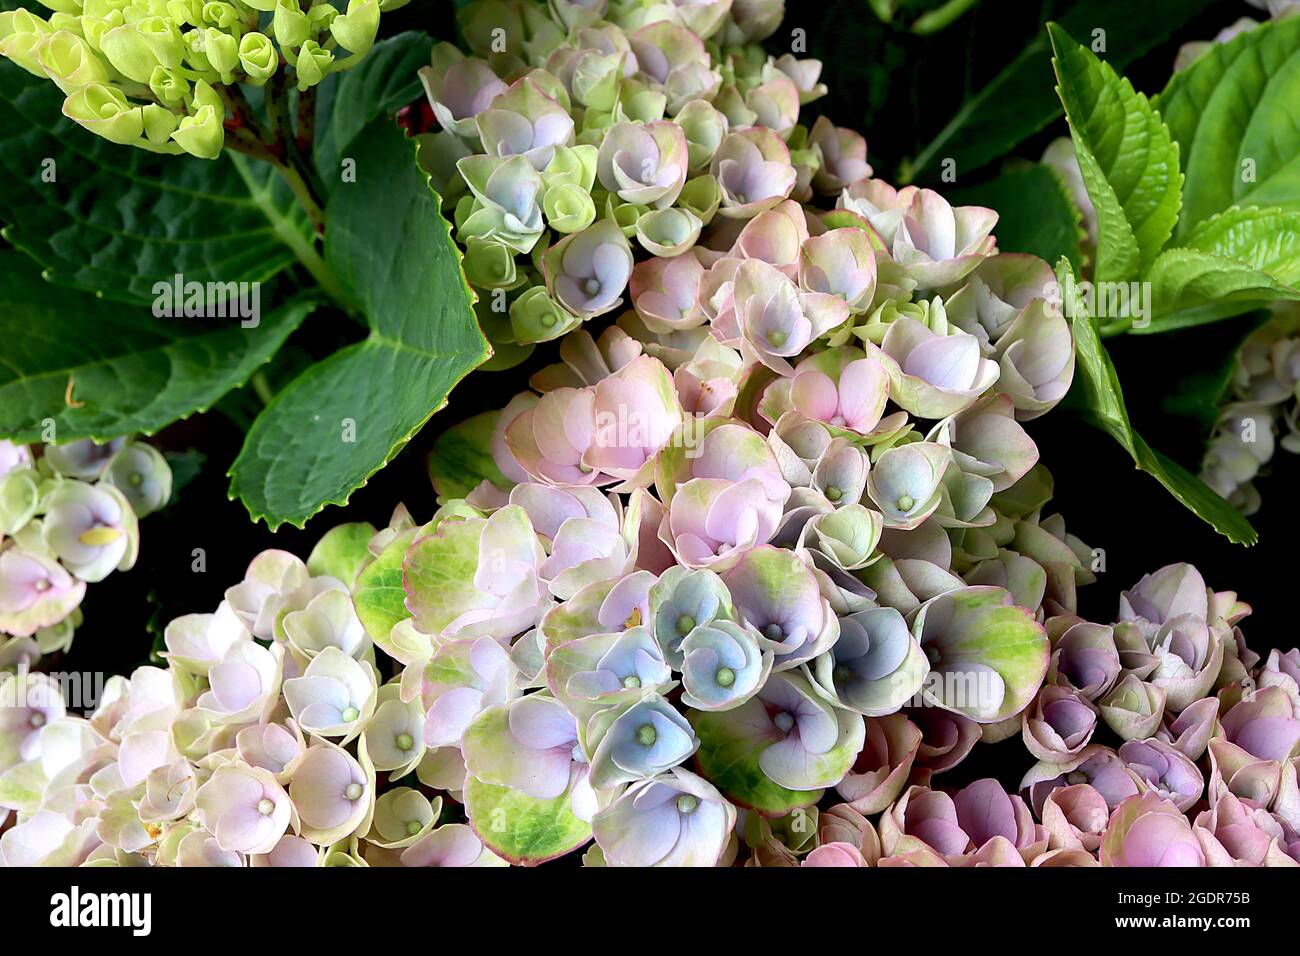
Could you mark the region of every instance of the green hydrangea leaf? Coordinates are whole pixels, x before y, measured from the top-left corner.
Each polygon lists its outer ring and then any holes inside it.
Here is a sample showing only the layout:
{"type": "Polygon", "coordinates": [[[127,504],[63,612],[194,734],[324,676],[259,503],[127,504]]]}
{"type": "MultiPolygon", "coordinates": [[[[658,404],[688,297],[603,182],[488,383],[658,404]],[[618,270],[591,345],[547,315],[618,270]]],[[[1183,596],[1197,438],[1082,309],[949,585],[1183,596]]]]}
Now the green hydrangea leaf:
{"type": "Polygon", "coordinates": [[[229,152],[213,162],[161,155],[113,144],[84,130],[61,115],[62,93],[52,82],[34,77],[9,61],[0,61],[0,167],[9,188],[0,191],[0,214],[5,239],[38,261],[52,281],[124,302],[152,303],[154,283],[181,274],[189,281],[266,282],[299,258],[318,261],[307,219],[273,168],[229,152]]]}
{"type": "Polygon", "coordinates": [[[319,87],[318,122],[314,159],[324,181],[331,188],[341,181],[341,160],[350,155],[344,151],[363,128],[377,117],[396,110],[422,95],[422,88],[417,74],[420,67],[429,64],[433,39],[424,32],[407,31],[376,43],[356,68],[332,75],[319,87]]]}
{"type": "Polygon", "coordinates": [[[1069,123],[1084,183],[1097,210],[1099,232],[1096,271],[1097,281],[1122,281],[1138,278],[1154,260],[1171,236],[1181,205],[1182,174],[1178,164],[1178,148],[1158,114],[1144,95],[1139,93],[1107,63],[1076,42],[1057,24],[1049,24],[1059,93],[1069,123]]]}
{"type": "Polygon", "coordinates": [[[1259,26],[1209,50],[1186,69],[1175,74],[1155,102],[1180,149],[1180,160],[1186,177],[1184,205],[1176,234],[1180,240],[1211,216],[1234,206],[1294,206],[1300,202],[1300,125],[1295,121],[1296,104],[1300,99],[1300,19],[1289,18],[1259,26]]]}
{"type": "Polygon", "coordinates": [[[588,842],[592,835],[591,826],[574,816],[570,792],[549,800],[536,799],[518,790],[485,783],[471,776],[465,781],[464,800],[470,825],[488,848],[510,862],[527,866],[536,865],[571,852],[588,842]]]}
{"type": "Polygon", "coordinates": [[[491,453],[491,439],[500,411],[488,411],[475,416],[449,428],[437,439],[428,459],[428,472],[440,499],[464,498],[483,480],[487,480],[501,490],[508,490],[511,484],[496,465],[491,453]]]}
{"type": "Polygon", "coordinates": [[[415,146],[390,119],[381,116],[360,132],[346,151],[356,162],[356,181],[337,187],[327,207],[326,260],[350,299],[361,310],[371,330],[368,338],[313,366],[280,392],[255,422],[231,471],[230,497],[241,497],[254,519],[264,519],[273,528],[287,522],[299,527],[328,504],[345,504],[354,490],[385,465],[445,402],[452,388],[491,352],[473,313],[473,296],[461,270],[459,254],[427,176],[415,162],[415,146]]]}
{"type": "MultiPolygon", "coordinates": [[[[1139,469],[1153,476],[1178,500],[1234,543],[1251,546],[1258,541],[1258,534],[1247,519],[1191,472],[1149,446],[1133,428],[1130,422],[1116,371],[1086,310],[1077,299],[1073,302],[1065,301],[1065,308],[1074,334],[1076,354],[1076,374],[1070,402],[1093,424],[1110,434],[1130,455],[1139,469]]],[[[1063,260],[1057,266],[1058,280],[1064,289],[1073,286],[1075,280],[1068,263],[1063,260]]]]}
{"type": "Polygon", "coordinates": [[[297,300],[260,316],[257,326],[243,329],[238,319],[157,319],[148,306],[113,304],[86,293],[45,282],[37,265],[19,252],[0,252],[0,335],[7,359],[0,368],[0,436],[23,442],[42,441],[48,419],[59,441],[92,438],[102,440],[130,433],[153,434],[171,422],[206,409],[231,390],[244,384],[256,369],[266,362],[313,308],[311,300],[297,300]],[[72,405],[67,402],[71,382],[72,405]]]}

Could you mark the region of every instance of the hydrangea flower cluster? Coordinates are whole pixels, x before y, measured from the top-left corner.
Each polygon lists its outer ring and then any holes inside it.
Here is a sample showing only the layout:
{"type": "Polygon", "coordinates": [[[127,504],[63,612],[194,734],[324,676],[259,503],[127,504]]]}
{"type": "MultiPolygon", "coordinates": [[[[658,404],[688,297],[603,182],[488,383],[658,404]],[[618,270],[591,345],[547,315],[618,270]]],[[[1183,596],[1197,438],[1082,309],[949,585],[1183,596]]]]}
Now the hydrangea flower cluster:
{"type": "Polygon", "coordinates": [[[1291,302],[1274,305],[1272,317],[1245,340],[1238,353],[1229,399],[1222,405],[1202,463],[1201,478],[1247,516],[1260,508],[1261,496],[1254,483],[1272,459],[1277,448],[1300,454],[1300,310],[1291,302]]]}
{"type": "Polygon", "coordinates": [[[156,152],[216,158],[225,143],[225,121],[238,117],[245,102],[237,84],[260,87],[290,66],[299,93],[312,88],[330,73],[354,67],[373,46],[381,11],[401,6],[406,0],[349,0],[345,12],[323,0],[104,0],[49,0],[47,18],[23,8],[0,12],[0,53],[32,74],[52,80],[66,96],[62,113],[86,129],[111,141],[156,152]]]}
{"type": "MultiPolygon", "coordinates": [[[[537,863],[585,847],[585,866],[1293,866],[1300,862],[1300,651],[1251,654],[1237,625],[1251,610],[1231,592],[1213,592],[1191,565],[1168,565],[1122,593],[1115,624],[1091,624],[1070,611],[1087,550],[1036,509],[1009,520],[1015,533],[995,561],[1018,597],[993,584],[968,585],[921,557],[878,559],[916,565],[907,579],[952,577],[909,613],[884,600],[845,614],[846,593],[817,571],[811,549],[774,549],[788,564],[755,548],[727,574],[676,564],[653,572],[635,533],[624,537],[632,570],[598,573],[619,563],[573,541],[601,540],[585,511],[557,508],[551,549],[530,524],[540,505],[603,500],[563,486],[519,484],[520,500],[484,514],[457,499],[419,528],[401,507],[388,528],[344,524],[324,536],[305,563],[281,550],[261,553],[214,613],[181,616],[166,627],[166,664],[112,679],[89,719],[70,714],[54,681],[24,669],[0,675],[0,865],[496,866],[537,863]],[[1019,737],[1028,769],[1014,793],[992,777],[946,790],[938,778],[988,745],[1019,737]],[[553,583],[575,568],[589,580],[561,602],[553,583]],[[379,593],[405,580],[407,617],[379,593]]],[[[1041,465],[1007,491],[1008,515],[1044,496],[1041,465]]]]}
{"type": "Polygon", "coordinates": [[[36,456],[29,447],[0,440],[0,669],[69,647],[80,618],[78,609],[89,583],[100,582],[114,570],[127,570],[135,564],[139,545],[138,520],[163,507],[171,496],[172,472],[164,457],[152,446],[120,439],[101,445],[88,440],[44,445],[36,456]]]}

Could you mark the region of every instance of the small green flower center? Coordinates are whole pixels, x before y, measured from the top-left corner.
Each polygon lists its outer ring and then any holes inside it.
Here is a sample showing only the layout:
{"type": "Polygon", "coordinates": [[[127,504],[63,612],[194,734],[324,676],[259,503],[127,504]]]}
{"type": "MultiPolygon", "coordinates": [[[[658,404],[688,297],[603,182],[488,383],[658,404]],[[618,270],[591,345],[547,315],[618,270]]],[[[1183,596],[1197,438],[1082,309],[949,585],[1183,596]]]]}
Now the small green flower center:
{"type": "Polygon", "coordinates": [[[48,578],[40,578],[34,584],[34,589],[38,592],[44,592],[50,589],[52,585],[48,578]]]}
{"type": "Polygon", "coordinates": [[[258,812],[263,815],[269,815],[274,811],[275,807],[274,802],[268,798],[263,798],[257,803],[256,807],[258,812]]]}
{"type": "Polygon", "coordinates": [[[629,675],[623,679],[622,683],[624,688],[632,689],[641,687],[641,679],[635,675],[629,675]]]}
{"type": "Polygon", "coordinates": [[[773,641],[779,641],[783,639],[784,633],[780,624],[776,623],[771,623],[764,628],[764,635],[773,641]]]}
{"type": "Polygon", "coordinates": [[[842,684],[848,682],[853,676],[852,670],[846,665],[840,664],[835,667],[833,671],[833,682],[836,684],[842,684]]]}
{"type": "Polygon", "coordinates": [[[913,497],[909,495],[903,495],[897,499],[897,507],[900,512],[908,512],[914,507],[915,501],[913,497]]]}
{"type": "Polygon", "coordinates": [[[38,713],[33,713],[29,719],[29,726],[34,729],[42,727],[45,723],[45,717],[43,713],[37,712],[38,713]]]}
{"type": "Polygon", "coordinates": [[[685,635],[689,633],[696,625],[694,618],[688,614],[682,614],[677,620],[676,625],[680,634],[685,635]]]}
{"type": "Polygon", "coordinates": [[[783,733],[789,733],[793,728],[795,724],[795,720],[793,716],[787,712],[780,712],[774,716],[773,722],[777,729],[783,733]]]}
{"type": "Polygon", "coordinates": [[[731,668],[723,666],[716,671],[715,678],[718,685],[725,688],[731,687],[735,681],[735,673],[731,668]]]}
{"type": "Polygon", "coordinates": [[[543,326],[548,328],[554,326],[556,323],[556,317],[551,311],[543,314],[540,321],[543,326]]]}
{"type": "Polygon", "coordinates": [[[413,738],[410,734],[402,733],[397,736],[395,741],[398,748],[403,751],[408,751],[412,749],[414,742],[413,738]]]}
{"type": "Polygon", "coordinates": [[[409,820],[406,825],[406,830],[408,834],[413,836],[419,833],[423,827],[419,820],[409,820]]]}
{"type": "Polygon", "coordinates": [[[638,743],[645,747],[653,746],[657,739],[657,732],[655,728],[652,724],[646,723],[637,728],[636,733],[636,739],[638,743]]]}
{"type": "Polygon", "coordinates": [[[128,482],[133,486],[139,487],[143,482],[144,478],[140,473],[133,473],[128,477],[128,482]]]}
{"type": "Polygon", "coordinates": [[[780,348],[787,340],[787,336],[785,332],[780,330],[774,330],[767,335],[767,339],[770,345],[774,348],[780,348]]]}
{"type": "Polygon", "coordinates": [[[676,805],[679,812],[685,814],[692,814],[697,808],[699,803],[698,798],[690,794],[682,794],[677,798],[676,805]]]}
{"type": "Polygon", "coordinates": [[[826,487],[825,492],[825,496],[829,501],[834,502],[839,501],[843,495],[842,490],[835,486],[831,485],[826,487]]]}
{"type": "Polygon", "coordinates": [[[598,279],[593,277],[586,280],[583,284],[583,291],[589,296],[594,296],[599,292],[601,287],[598,279]]]}
{"type": "Polygon", "coordinates": [[[350,784],[345,788],[344,795],[347,800],[351,801],[355,801],[359,799],[363,792],[363,788],[361,784],[355,782],[350,784]]]}
{"type": "Polygon", "coordinates": [[[359,716],[359,711],[356,707],[350,706],[342,710],[341,717],[344,723],[349,723],[356,720],[359,716]]]}

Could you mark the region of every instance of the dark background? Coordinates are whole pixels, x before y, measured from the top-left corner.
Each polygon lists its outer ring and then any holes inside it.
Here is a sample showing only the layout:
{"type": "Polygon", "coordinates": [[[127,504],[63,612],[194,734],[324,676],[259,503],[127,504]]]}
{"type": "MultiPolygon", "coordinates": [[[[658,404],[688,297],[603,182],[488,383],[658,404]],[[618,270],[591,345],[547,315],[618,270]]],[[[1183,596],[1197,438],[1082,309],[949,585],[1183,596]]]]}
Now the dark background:
{"type": "MultiPolygon", "coordinates": [[[[153,440],[167,451],[199,450],[205,458],[202,469],[165,511],[144,520],[138,566],[89,588],[83,607],[85,621],[60,668],[125,673],[147,661],[166,621],[180,614],[215,610],[226,588],[240,581],[248,561],[264,547],[284,548],[305,558],[315,540],[336,523],[361,520],[384,526],[397,502],[405,502],[418,522],[428,518],[436,506],[424,461],[440,430],[482,410],[499,408],[524,385],[527,373],[555,359],[554,343],[540,348],[524,366],[501,372],[475,372],[455,390],[450,404],[344,508],[330,507],[310,521],[305,531],[285,526],[275,533],[251,521],[242,503],[228,500],[226,470],[239,451],[246,423],[259,405],[249,388],[234,394],[210,412],[176,424],[153,440]],[[206,573],[190,570],[195,547],[206,551],[206,573]]],[[[1068,528],[1092,547],[1106,549],[1107,567],[1096,584],[1080,591],[1081,614],[1097,621],[1114,620],[1119,591],[1168,562],[1192,561],[1213,588],[1235,590],[1256,609],[1243,628],[1253,648],[1291,647],[1297,642],[1290,620],[1291,543],[1295,542],[1300,512],[1288,498],[1300,471],[1295,458],[1279,449],[1270,476],[1260,483],[1264,508],[1252,519],[1262,539],[1253,549],[1233,545],[1172,498],[1154,479],[1135,470],[1127,455],[1111,438],[1058,409],[1027,425],[1057,483],[1052,509],[1065,514],[1068,528]]],[[[1044,21],[1071,4],[986,1],[964,21],[931,38],[904,37],[878,23],[862,0],[841,0],[805,10],[799,0],[789,0],[790,16],[808,29],[808,55],[822,58],[831,95],[808,109],[865,132],[877,174],[886,178],[949,120],[968,88],[978,88],[1012,58],[1044,21]]],[[[1108,340],[1134,423],[1150,443],[1196,471],[1202,435],[1197,422],[1170,417],[1161,406],[1188,373],[1214,367],[1242,337],[1241,322],[1229,322],[1182,333],[1108,340]]],[[[1240,16],[1261,13],[1241,2],[1217,2],[1125,71],[1138,89],[1151,94],[1163,88],[1180,42],[1209,38],[1240,16]]],[[[286,380],[301,365],[359,337],[357,327],[325,311],[310,318],[267,372],[273,383],[286,380]]],[[[452,17],[447,3],[418,3],[384,17],[385,32],[421,27],[439,36],[452,36],[452,17]]],[[[1015,155],[1037,160],[1047,142],[1066,131],[1062,119],[1015,150],[1015,155]]],[[[996,171],[973,171],[964,186],[996,171]]]]}

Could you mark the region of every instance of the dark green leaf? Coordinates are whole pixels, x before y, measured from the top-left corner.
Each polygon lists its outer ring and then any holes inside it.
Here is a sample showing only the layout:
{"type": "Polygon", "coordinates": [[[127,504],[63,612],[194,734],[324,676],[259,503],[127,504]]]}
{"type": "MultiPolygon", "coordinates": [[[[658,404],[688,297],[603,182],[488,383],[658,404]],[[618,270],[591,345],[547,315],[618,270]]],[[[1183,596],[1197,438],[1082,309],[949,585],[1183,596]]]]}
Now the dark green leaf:
{"type": "Polygon", "coordinates": [[[470,418],[446,430],[436,441],[428,459],[428,470],[436,491],[441,499],[464,498],[483,480],[488,480],[502,490],[508,490],[511,484],[500,471],[491,455],[491,440],[500,412],[489,411],[470,418]]]}
{"type": "MultiPolygon", "coordinates": [[[[933,170],[944,159],[953,159],[960,176],[974,171],[1005,154],[1022,141],[1042,129],[1061,114],[1061,105],[1051,89],[1051,50],[1046,32],[1042,32],[989,83],[972,96],[909,166],[911,179],[934,178],[933,170]]],[[[1120,71],[1210,5],[1210,0],[1094,0],[1066,5],[1057,20],[1068,33],[1082,38],[1105,37],[1106,61],[1120,71]]]]}
{"type": "Polygon", "coordinates": [[[153,283],[181,274],[188,280],[234,282],[265,281],[294,262],[296,256],[315,257],[306,218],[271,167],[228,154],[212,162],[185,156],[165,156],[114,144],[86,132],[61,115],[63,95],[53,83],[35,78],[10,62],[0,60],[0,168],[7,185],[0,193],[0,220],[5,221],[4,238],[39,261],[53,281],[123,301],[151,302],[153,283]]]}
{"type": "Polygon", "coordinates": [[[262,315],[256,327],[242,328],[238,319],[156,318],[150,306],[113,303],[44,281],[36,264],[18,252],[0,252],[0,341],[4,341],[5,361],[0,367],[0,435],[23,442],[40,441],[46,419],[53,421],[60,442],[90,437],[99,440],[132,433],[152,434],[172,421],[206,409],[227,392],[241,385],[267,360],[313,308],[311,301],[297,301],[262,315]],[[71,380],[74,406],[64,400],[71,380]]]}
{"type": "Polygon", "coordinates": [[[445,402],[451,389],[490,353],[474,317],[472,295],[460,266],[460,255],[439,212],[440,201],[415,159],[415,146],[390,119],[381,116],[363,130],[346,151],[356,162],[356,182],[341,184],[332,195],[327,212],[326,260],[351,300],[359,306],[372,330],[368,338],[339,352],[295,379],[256,420],[231,471],[231,497],[241,497],[255,518],[264,518],[273,529],[286,521],[300,527],[327,504],[344,504],[355,489],[386,464],[445,402]]]}
{"type": "Polygon", "coordinates": [[[404,32],[377,43],[357,67],[333,77],[322,86],[318,107],[320,118],[315,146],[315,160],[324,180],[331,188],[340,181],[340,162],[345,148],[366,125],[379,116],[396,110],[423,94],[417,71],[429,63],[433,41],[426,33],[404,32]]]}
{"type": "Polygon", "coordinates": [[[956,205],[981,205],[998,210],[999,220],[995,231],[999,252],[1018,252],[1032,254],[1053,263],[1064,255],[1077,270],[1081,265],[1080,242],[1084,235],[1081,224],[1081,213],[1056,172],[1043,164],[1029,164],[1006,170],[994,179],[975,187],[954,191],[949,198],[956,205]]]}

